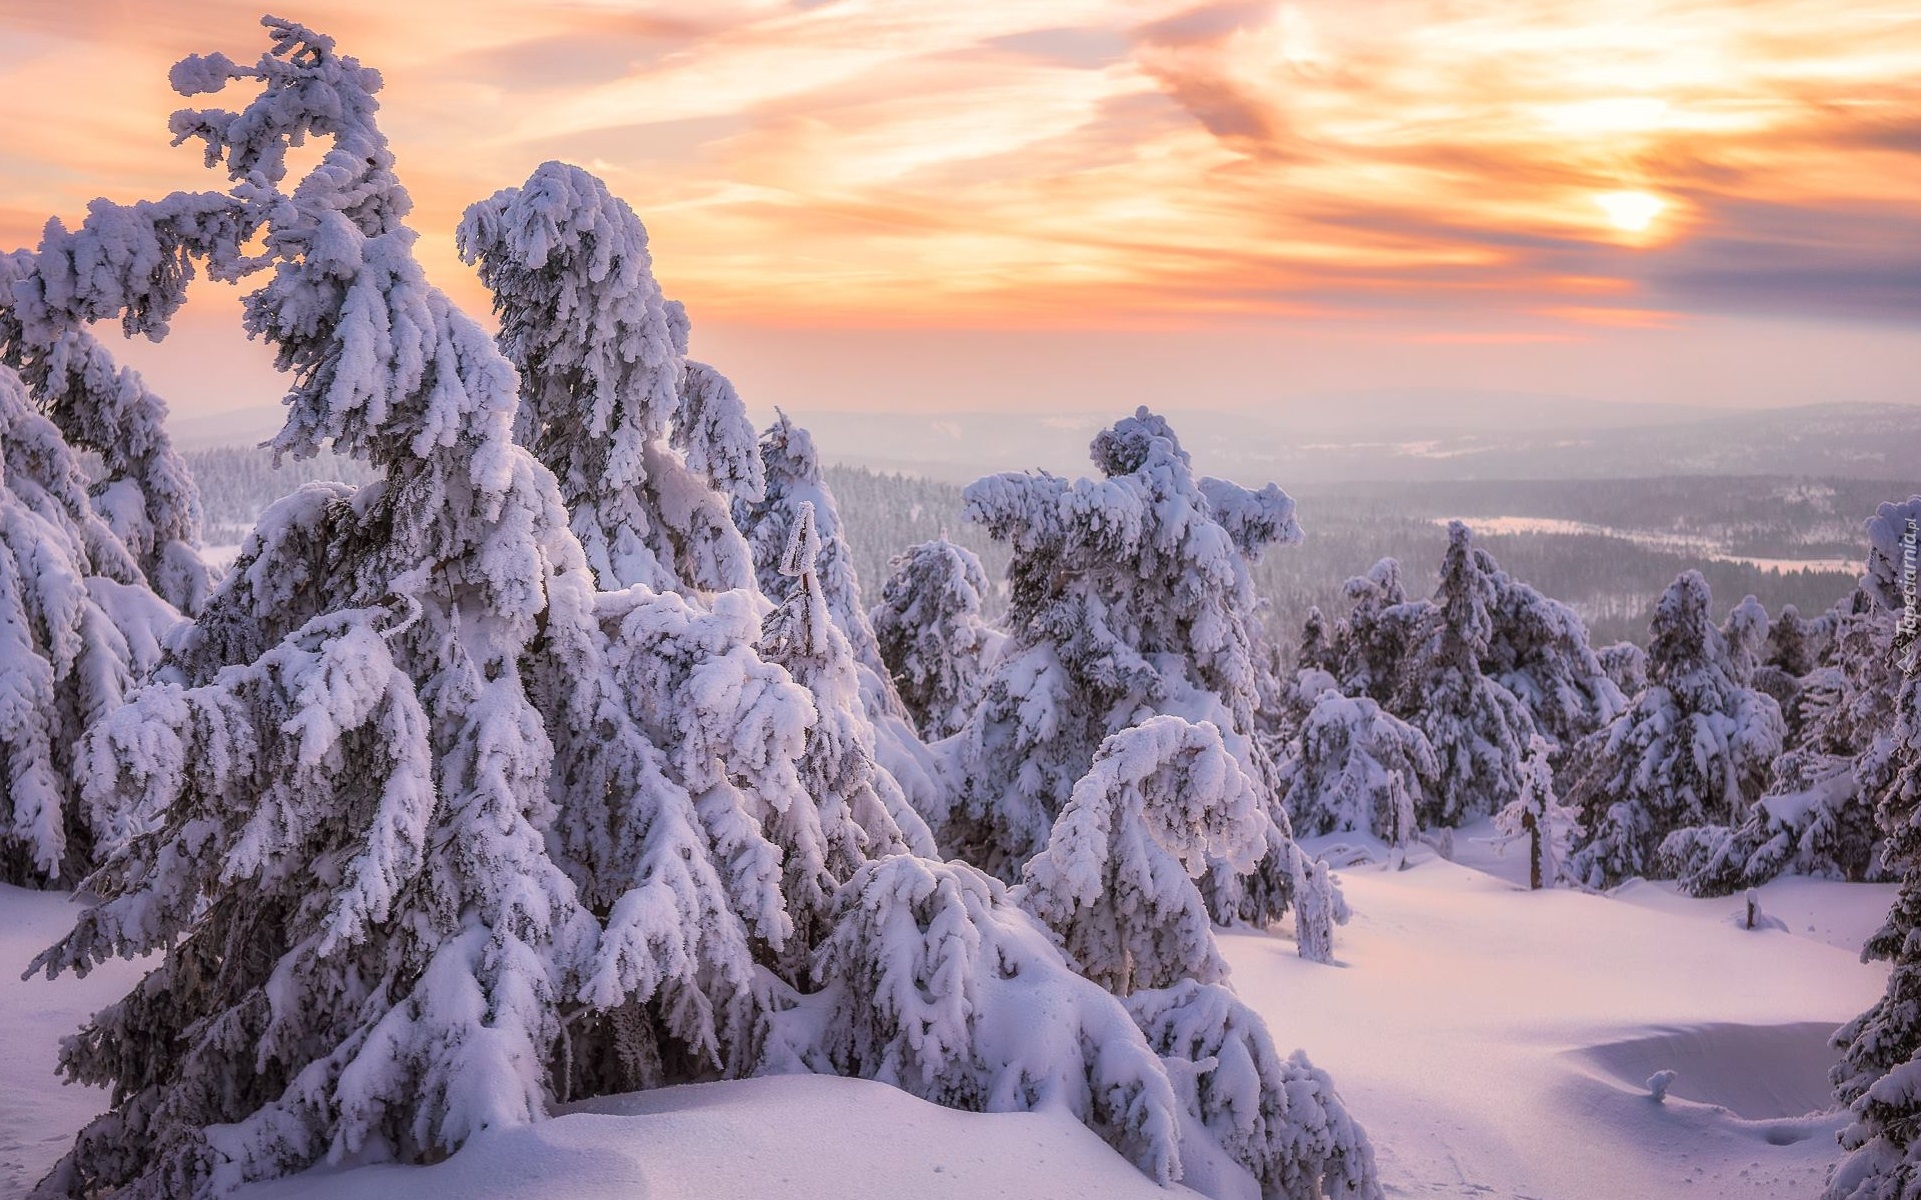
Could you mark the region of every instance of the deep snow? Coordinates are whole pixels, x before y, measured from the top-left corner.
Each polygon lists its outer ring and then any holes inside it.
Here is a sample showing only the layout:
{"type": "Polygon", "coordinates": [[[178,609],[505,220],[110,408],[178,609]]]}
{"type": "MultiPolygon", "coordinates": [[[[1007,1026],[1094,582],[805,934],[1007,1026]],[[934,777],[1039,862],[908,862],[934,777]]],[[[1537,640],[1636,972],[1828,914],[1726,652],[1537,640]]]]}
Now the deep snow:
{"type": "MultiPolygon", "coordinates": [[[[1301,961],[1286,930],[1223,936],[1238,992],[1265,1015],[1283,1050],[1301,1046],[1332,1075],[1375,1143],[1389,1195],[1590,1200],[1678,1196],[1751,1200],[1813,1196],[1836,1157],[1837,1115],[1804,1115],[1826,1102],[1827,1033],[1875,999],[1886,973],[1858,962],[1853,949],[1883,917],[1893,888],[1785,878],[1761,890],[1762,905],[1792,931],[1743,931],[1728,920],[1741,899],[1691,901],[1665,885],[1633,882],[1612,896],[1522,891],[1522,856],[1494,854],[1486,822],[1457,835],[1457,863],[1420,851],[1404,872],[1362,863],[1339,872],[1354,918],[1337,936],[1335,966],[1301,961]],[[1647,1078],[1665,1068],[1679,1072],[1663,1103],[1649,1096],[1647,1078]]],[[[674,1089],[592,1102],[534,1128],[490,1131],[443,1165],[330,1169],[244,1191],[245,1200],[562,1196],[584,1200],[758,1197],[1154,1197],[1192,1194],[1156,1188],[1065,1114],[978,1115],[945,1111],[877,1083],[821,1078],[778,1078],[674,1089]]],[[[60,897],[0,888],[0,953],[16,966],[0,978],[0,1197],[19,1196],[105,1096],[51,1080],[55,1038],[130,981],[136,965],[113,962],[85,982],[16,981],[17,971],[76,911],[60,897]]],[[[1354,840],[1351,835],[1310,841],[1317,848],[1354,840]]]]}

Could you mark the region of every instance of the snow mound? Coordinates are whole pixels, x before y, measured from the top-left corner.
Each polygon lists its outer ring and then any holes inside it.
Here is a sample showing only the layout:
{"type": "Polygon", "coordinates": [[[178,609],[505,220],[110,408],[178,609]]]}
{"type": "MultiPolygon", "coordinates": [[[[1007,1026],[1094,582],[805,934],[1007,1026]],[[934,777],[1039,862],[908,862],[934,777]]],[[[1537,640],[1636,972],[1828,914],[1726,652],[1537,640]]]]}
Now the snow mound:
{"type": "Polygon", "coordinates": [[[1196,1195],[1184,1187],[1159,1188],[1067,1113],[976,1114],[941,1108],[881,1083],[824,1076],[786,1076],[634,1092],[584,1103],[545,1123],[479,1132],[461,1151],[442,1163],[424,1167],[385,1165],[324,1169],[240,1189],[233,1200],[520,1200],[532,1196],[563,1196],[570,1200],[762,1200],[878,1200],[995,1197],[1010,1200],[1172,1200],[1196,1195]]]}
{"type": "Polygon", "coordinates": [[[1720,1107],[1746,1120],[1767,1120],[1799,1116],[1829,1109],[1833,1104],[1827,1074],[1839,1055],[1827,1042],[1836,1028],[1827,1022],[1800,1022],[1778,1025],[1713,1024],[1660,1029],[1645,1036],[1588,1047],[1573,1053],[1631,1090],[1645,1091],[1649,1077],[1666,1069],[1679,1072],[1666,1091],[1669,1096],[1720,1107]]]}

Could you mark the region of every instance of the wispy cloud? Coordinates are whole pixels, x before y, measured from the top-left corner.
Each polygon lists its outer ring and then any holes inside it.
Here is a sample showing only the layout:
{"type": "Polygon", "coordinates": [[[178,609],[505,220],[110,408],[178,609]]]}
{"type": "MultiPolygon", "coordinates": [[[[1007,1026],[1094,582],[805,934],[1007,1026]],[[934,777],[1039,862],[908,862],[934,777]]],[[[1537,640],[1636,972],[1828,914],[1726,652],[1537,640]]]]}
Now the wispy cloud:
{"type": "MultiPolygon", "coordinates": [[[[1335,322],[1469,305],[1513,316],[1511,328],[1418,336],[1525,341],[1583,336],[1582,330],[1667,327],[1700,313],[1768,311],[1849,319],[1910,320],[1921,310],[1921,222],[1909,216],[1921,176],[1921,10],[1886,0],[1402,0],[1192,4],[1190,0],[1066,0],[1045,5],[941,0],[719,0],[553,5],[345,2],[310,18],[387,76],[386,113],[439,276],[470,289],[446,237],[462,206],[558,155],[602,171],[647,220],[667,284],[700,311],[769,323],[1106,326],[1280,313],[1335,322]]],[[[253,51],[255,9],[225,0],[127,5],[107,0],[0,0],[1,243],[32,241],[46,213],[79,214],[88,198],[203,185],[192,153],[165,148],[165,64],[189,50],[253,51]]]]}

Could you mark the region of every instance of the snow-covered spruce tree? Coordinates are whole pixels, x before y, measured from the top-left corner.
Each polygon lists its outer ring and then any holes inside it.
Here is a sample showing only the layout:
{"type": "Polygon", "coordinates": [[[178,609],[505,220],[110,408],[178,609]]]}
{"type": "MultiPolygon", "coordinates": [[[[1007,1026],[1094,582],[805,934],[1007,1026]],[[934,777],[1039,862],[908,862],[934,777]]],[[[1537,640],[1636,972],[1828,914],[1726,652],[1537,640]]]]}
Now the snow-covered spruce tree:
{"type": "Polygon", "coordinates": [[[1740,688],[1753,686],[1757,670],[1761,667],[1767,644],[1769,620],[1765,609],[1753,595],[1748,595],[1731,609],[1720,630],[1732,679],[1740,688]]]}
{"type": "Polygon", "coordinates": [[[75,777],[75,747],[86,727],[119,705],[128,688],[158,664],[163,633],[180,621],[179,614],[150,591],[132,554],[91,508],[83,466],[53,423],[33,411],[24,385],[12,370],[0,364],[0,882],[38,886],[76,883],[90,870],[96,846],[114,841],[119,815],[85,803],[75,777]]]}
{"type": "Polygon", "coordinates": [[[1408,601],[1399,562],[1391,557],[1377,561],[1366,574],[1348,579],[1343,592],[1351,607],[1347,618],[1337,627],[1332,642],[1335,664],[1327,669],[1336,676],[1345,695],[1368,697],[1384,705],[1392,704],[1399,693],[1402,674],[1418,646],[1430,616],[1431,605],[1425,600],[1408,601]]]}
{"type": "Polygon", "coordinates": [[[574,1097],[747,1073],[759,1046],[763,967],[791,967],[807,948],[795,940],[790,911],[817,912],[832,893],[823,832],[796,768],[816,713],[806,690],[754,651],[764,602],[745,590],[718,593],[710,604],[640,586],[599,596],[598,616],[609,635],[609,676],[541,674],[536,695],[561,694],[572,717],[556,730],[556,836],[586,901],[606,927],[581,994],[591,1011],[573,1013],[568,1028],[565,1086],[574,1097]]]}
{"type": "Polygon", "coordinates": [[[1225,986],[1184,980],[1169,988],[1136,992],[1125,1001],[1152,1048],[1172,1066],[1168,1073],[1183,1106],[1183,1183],[1204,1194],[1217,1197],[1257,1194],[1265,1200],[1376,1200],[1382,1193],[1370,1140],[1346,1109],[1329,1076],[1300,1052],[1281,1058],[1263,1021],[1225,986]]]}
{"type": "Polygon", "coordinates": [[[1422,824],[1451,827],[1498,810],[1519,796],[1521,760],[1535,725],[1526,706],[1509,690],[1483,673],[1495,629],[1491,610],[1500,595],[1487,561],[1475,554],[1467,526],[1457,521],[1449,523],[1449,541],[1433,603],[1424,616],[1420,638],[1402,670],[1394,711],[1426,735],[1440,768],[1422,824]]]}
{"type": "Polygon", "coordinates": [[[1525,704],[1537,727],[1555,747],[1569,747],[1610,720],[1626,707],[1627,698],[1615,684],[1590,646],[1585,624],[1573,609],[1508,576],[1484,550],[1474,550],[1481,572],[1493,581],[1494,595],[1489,607],[1492,626],[1482,670],[1525,704]]]}
{"type": "Polygon", "coordinates": [[[1720,896],[1765,883],[1785,871],[1855,881],[1882,879],[1881,840],[1864,770],[1879,760],[1870,753],[1878,742],[1892,735],[1901,675],[1889,665],[1894,617],[1879,606],[1837,613],[1838,664],[1809,670],[1797,695],[1787,748],[1774,761],[1770,786],[1737,827],[1715,824],[1678,829],[1664,841],[1660,852],[1684,890],[1695,896],[1720,896]]]}
{"type": "Polygon", "coordinates": [[[1803,619],[1795,605],[1785,605],[1769,627],[1764,663],[1778,667],[1795,678],[1804,677],[1814,670],[1819,660],[1822,639],[1815,623],[1803,619]]]}
{"type": "Polygon", "coordinates": [[[1713,823],[1738,824],[1765,786],[1771,764],[1781,747],[1785,724],[1773,698],[1736,684],[1721,635],[1709,615],[1711,596],[1699,572],[1687,571],[1669,587],[1658,603],[1650,626],[1649,685],[1625,711],[1578,748],[1565,798],[1581,812],[1585,832],[1570,863],[1573,877],[1589,887],[1610,886],[1628,877],[1661,873],[1657,851],[1667,834],[1682,827],[1713,823]]]}
{"type": "Polygon", "coordinates": [[[1123,998],[1139,989],[1169,987],[1183,978],[1211,984],[1225,978],[1228,970],[1216,947],[1207,910],[1196,882],[1211,856],[1246,872],[1266,849],[1264,808],[1253,782],[1246,777],[1212,725],[1159,714],[1106,738],[1057,820],[1045,848],[1026,863],[1017,900],[1059,936],[1069,958],[1083,974],[1123,998]]]}
{"type": "Polygon", "coordinates": [[[1495,815],[1494,822],[1502,837],[1500,845],[1522,842],[1528,857],[1531,890],[1557,886],[1567,877],[1568,854],[1580,828],[1578,811],[1560,803],[1555,793],[1549,743],[1538,734],[1530,738],[1527,755],[1522,768],[1522,794],[1495,815]]]}
{"type": "MultiPolygon", "coordinates": [[[[867,860],[906,852],[932,857],[935,853],[931,832],[907,802],[894,778],[876,766],[873,729],[862,711],[856,667],[847,637],[831,618],[816,567],[821,548],[810,503],[803,502],[781,568],[789,590],[784,600],[764,619],[759,647],[763,659],[784,668],[811,695],[816,715],[797,766],[802,787],[813,808],[807,822],[822,838],[825,870],[835,884],[844,883],[867,860]]],[[[809,927],[802,930],[802,945],[811,946],[816,939],[809,935],[815,918],[824,915],[825,895],[816,904],[800,906],[792,915],[809,927]]],[[[796,856],[783,833],[790,822],[780,821],[776,837],[791,864],[796,856]]]]}
{"type": "Polygon", "coordinates": [[[644,584],[657,591],[719,591],[754,584],[753,557],[731,518],[728,488],[750,499],[760,493],[761,478],[751,425],[732,386],[711,369],[688,364],[685,312],[665,299],[653,276],[646,232],[633,211],[597,178],[578,167],[548,161],[521,185],[469,206],[457,231],[458,248],[493,293],[501,347],[521,374],[516,436],[557,475],[573,527],[604,590],[644,584]]]}
{"type": "Polygon", "coordinates": [[[1338,668],[1337,630],[1327,619],[1318,606],[1310,606],[1304,621],[1296,656],[1297,669],[1322,671],[1331,674],[1338,668]]]}
{"type": "MultiPolygon", "coordinates": [[[[1008,473],[981,479],[964,491],[968,516],[1012,549],[1007,644],[968,725],[950,741],[953,808],[936,832],[944,849],[1009,880],[1045,845],[1057,818],[1105,738],[1160,712],[1214,724],[1243,772],[1271,797],[1273,764],[1254,739],[1257,671],[1244,618],[1253,606],[1248,560],[1269,545],[1299,540],[1292,501],[1272,484],[1257,492],[1191,474],[1188,456],[1164,420],[1143,410],[1097,435],[1090,450],[1103,478],[1070,481],[1045,473],[1008,473]]],[[[1282,825],[1268,833],[1264,899],[1245,918],[1260,921],[1284,911],[1293,847],[1282,825]]],[[[1231,889],[1232,872],[1214,881],[1231,889]]]]}
{"type": "Polygon", "coordinates": [[[758,445],[765,478],[762,498],[736,493],[733,504],[734,521],[750,543],[760,590],[769,597],[784,595],[788,584],[780,571],[804,505],[811,507],[820,545],[817,573],[830,616],[846,636],[863,673],[863,698],[875,718],[887,713],[905,717],[861,597],[860,582],[844,536],[837,503],[823,479],[821,464],[810,432],[792,423],[784,412],[777,412],[777,420],[762,433],[758,445]]]}
{"type": "Polygon", "coordinates": [[[765,1069],[818,1072],[878,1080],[944,1106],[986,1113],[1064,1107],[1148,1175],[1165,1184],[1181,1177],[1181,1109],[1164,1067],[1118,1000],[1069,968],[1047,930],[1010,900],[1003,884],[965,865],[900,855],[865,864],[835,896],[830,933],[815,953],[812,973],[826,984],[812,995],[793,995],[769,1016],[765,1069]]]}
{"type": "Polygon", "coordinates": [[[935,741],[959,730],[978,703],[985,676],[1003,637],[981,618],[981,599],[988,586],[984,571],[974,553],[943,538],[915,545],[892,559],[893,572],[870,616],[879,649],[920,736],[935,741]]]}
{"type": "Polygon", "coordinates": [[[1345,697],[1330,688],[1319,694],[1301,727],[1284,752],[1279,768],[1280,797],[1297,834],[1311,836],[1347,830],[1374,835],[1402,854],[1415,838],[1419,811],[1426,806],[1439,778],[1439,764],[1426,736],[1365,697],[1345,697]]]}
{"type": "Polygon", "coordinates": [[[167,407],[132,369],[118,366],[85,324],[96,315],[86,307],[86,277],[101,255],[133,255],[145,269],[164,275],[170,267],[142,256],[154,247],[129,242],[112,223],[92,224],[74,234],[52,219],[36,255],[22,251],[0,256],[0,362],[19,371],[38,409],[50,417],[70,447],[98,455],[103,472],[90,489],[93,507],[133,556],[146,586],[186,616],[197,613],[208,596],[212,574],[200,556],[201,510],[197,491],[166,430],[167,407]]]}
{"type": "Polygon", "coordinates": [[[1641,647],[1631,642],[1619,642],[1596,651],[1597,661],[1625,699],[1630,701],[1645,689],[1647,681],[1647,654],[1641,647]]]}
{"type": "MultiPolygon", "coordinates": [[[[1888,961],[1892,966],[1885,995],[1834,1036],[1843,1057],[1832,1073],[1837,1101],[1851,1109],[1852,1122],[1839,1136],[1846,1154],[1830,1178],[1825,1200],[1879,1200],[1916,1195],[1921,1188],[1921,1037],[1921,870],[1921,686],[1921,673],[1898,661],[1906,666],[1898,686],[1893,734],[1877,743],[1869,771],[1880,827],[1886,836],[1885,861],[1902,882],[1885,924],[1864,946],[1863,959],[1888,961]]],[[[1899,618],[1917,611],[1908,548],[1921,517],[1921,495],[1898,504],[1883,504],[1869,523],[1870,545],[1865,582],[1875,600],[1899,618]]]]}
{"type": "MultiPolygon", "coordinates": [[[[158,677],[93,729],[80,770],[91,802],[132,808],[137,831],[89,882],[100,898],[34,967],[82,971],[112,955],[157,954],[154,970],[62,1047],[66,1075],[113,1088],[113,1108],[86,1128],[38,1194],[199,1198],[335,1156],[421,1160],[446,1155],[481,1128],[530,1120],[544,1112],[563,1009],[595,945],[594,922],[546,850],[553,720],[529,700],[530,677],[598,678],[590,574],[550,475],[511,441],[515,374],[487,334],[424,280],[403,219],[411,205],[374,118],[379,77],[304,27],[269,18],[272,49],[249,67],[216,55],[182,61],[171,79],[188,96],[253,79],[261,89],[241,111],[177,113],[175,135],[201,139],[235,184],[223,200],[94,212],[90,228],[137,225],[234,273],[272,268],[271,280],[245,298],[246,324],[294,375],[279,452],[312,455],[325,441],[383,471],[384,479],[355,493],[338,484],[307,487],[266,516],[198,623],[176,642],[158,677]],[[311,138],[328,144],[318,165],[284,193],[288,149],[311,138]],[[154,218],[198,204],[192,228],[160,226],[154,218]],[[257,230],[263,253],[237,256],[257,230]]],[[[178,301],[182,274],[158,277],[133,258],[113,258],[84,276],[87,308],[152,331],[178,301]]]]}

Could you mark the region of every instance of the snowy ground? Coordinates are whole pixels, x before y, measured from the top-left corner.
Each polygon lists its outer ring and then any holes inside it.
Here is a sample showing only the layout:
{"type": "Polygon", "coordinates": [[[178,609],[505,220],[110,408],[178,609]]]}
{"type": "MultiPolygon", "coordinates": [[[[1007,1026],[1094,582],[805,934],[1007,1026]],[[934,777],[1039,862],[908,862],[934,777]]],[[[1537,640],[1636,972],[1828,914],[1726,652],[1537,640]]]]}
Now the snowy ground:
{"type": "MultiPolygon", "coordinates": [[[[1610,897],[1520,890],[1521,864],[1472,839],[1486,829],[1462,834],[1455,864],[1426,856],[1405,872],[1356,865],[1340,873],[1354,917],[1337,942],[1338,966],[1301,962],[1285,932],[1224,938],[1238,991],[1265,1014],[1284,1049],[1300,1046],[1331,1073],[1375,1142],[1390,1195],[1587,1200],[1685,1196],[1702,1200],[1813,1196],[1834,1158],[1837,1115],[1806,1115],[1826,1106],[1827,1034],[1878,996],[1885,973],[1858,963],[1854,949],[1884,916],[1893,888],[1792,879],[1762,889],[1763,906],[1793,932],[1739,930],[1729,920],[1738,900],[1690,901],[1657,884],[1635,884],[1610,897]],[[1663,1068],[1680,1072],[1663,1104],[1651,1099],[1644,1081],[1663,1068]]],[[[324,1171],[248,1190],[246,1200],[566,1196],[583,1200],[899,1197],[1172,1197],[1149,1183],[1066,1116],[955,1114],[877,1084],[835,1079],[772,1079],[686,1088],[595,1102],[535,1128],[489,1133],[440,1166],[324,1171]]],[[[52,1082],[53,1040],[131,979],[133,965],[114,963],[84,983],[0,980],[0,1197],[18,1196],[104,1096],[52,1082]]],[[[18,965],[57,934],[73,910],[58,898],[0,888],[0,953],[18,965]]]]}

